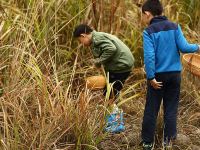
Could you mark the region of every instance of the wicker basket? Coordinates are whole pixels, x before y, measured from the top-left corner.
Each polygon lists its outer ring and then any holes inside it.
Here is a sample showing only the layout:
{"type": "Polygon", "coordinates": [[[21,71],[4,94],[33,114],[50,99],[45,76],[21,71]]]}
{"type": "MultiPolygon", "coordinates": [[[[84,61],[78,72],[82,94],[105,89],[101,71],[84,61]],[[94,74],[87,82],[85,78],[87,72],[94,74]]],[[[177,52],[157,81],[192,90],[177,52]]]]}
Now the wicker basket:
{"type": "Polygon", "coordinates": [[[106,84],[106,78],[104,76],[100,75],[98,76],[93,76],[86,78],[86,84],[88,89],[95,90],[101,89],[105,88],[106,84]]]}
{"type": "Polygon", "coordinates": [[[183,55],[183,63],[186,69],[190,71],[190,72],[196,76],[200,77],[200,55],[194,54],[187,54],[183,55]]]}

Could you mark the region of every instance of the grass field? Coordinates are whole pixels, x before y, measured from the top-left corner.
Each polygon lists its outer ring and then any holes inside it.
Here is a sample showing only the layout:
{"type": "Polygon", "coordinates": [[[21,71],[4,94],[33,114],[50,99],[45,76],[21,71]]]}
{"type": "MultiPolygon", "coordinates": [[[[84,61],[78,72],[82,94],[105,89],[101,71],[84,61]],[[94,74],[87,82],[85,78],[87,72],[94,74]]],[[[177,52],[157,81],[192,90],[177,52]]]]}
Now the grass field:
{"type": "MultiPolygon", "coordinates": [[[[32,149],[36,150],[59,149],[71,149],[82,150],[103,149],[107,150],[112,149],[139,149],[141,123],[145,100],[145,77],[142,71],[143,63],[142,34],[143,27],[141,21],[141,15],[140,6],[144,0],[102,0],[98,1],[92,0],[0,0],[0,85],[3,90],[3,94],[0,98],[0,149],[11,150],[23,150],[32,149]],[[84,77],[101,74],[97,71],[91,69],[92,64],[88,60],[92,58],[91,52],[80,45],[73,39],[72,34],[75,26],[80,23],[87,23],[94,27],[96,30],[108,32],[116,35],[128,45],[136,59],[136,65],[137,69],[134,70],[122,93],[122,107],[125,113],[126,131],[118,135],[109,135],[102,132],[104,124],[104,118],[106,111],[106,101],[103,97],[101,91],[97,91],[93,92],[86,89],[84,77]]],[[[178,124],[178,131],[189,139],[184,143],[180,141],[177,145],[178,149],[193,150],[195,146],[199,149],[200,129],[200,100],[198,85],[194,84],[200,80],[190,75],[190,73],[184,72],[184,78],[182,88],[178,124]]],[[[200,1],[196,0],[162,0],[165,7],[165,14],[172,20],[181,24],[183,30],[187,38],[192,42],[200,43],[200,1]]],[[[159,128],[156,137],[156,145],[157,149],[161,149],[162,129],[162,118],[160,114],[158,121],[159,128]]]]}

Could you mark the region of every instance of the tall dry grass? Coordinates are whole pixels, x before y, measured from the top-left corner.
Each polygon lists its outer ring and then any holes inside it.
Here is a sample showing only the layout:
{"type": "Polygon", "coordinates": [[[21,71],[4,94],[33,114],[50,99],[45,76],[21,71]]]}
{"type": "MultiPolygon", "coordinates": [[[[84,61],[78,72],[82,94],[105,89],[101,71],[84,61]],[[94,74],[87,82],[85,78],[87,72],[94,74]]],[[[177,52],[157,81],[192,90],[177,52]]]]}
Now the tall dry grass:
{"type": "MultiPolygon", "coordinates": [[[[78,149],[83,144],[87,147],[91,147],[96,144],[99,135],[95,128],[102,127],[97,125],[103,119],[97,119],[101,116],[103,109],[90,108],[89,102],[91,98],[84,97],[80,94],[80,90],[86,91],[77,87],[83,83],[79,83],[75,86],[75,79],[76,69],[78,65],[79,52],[77,47],[72,38],[72,30],[77,23],[84,15],[80,11],[84,12],[91,6],[81,1],[31,1],[1,1],[1,16],[2,20],[1,25],[1,78],[3,82],[4,94],[1,98],[1,149],[50,149],[60,147],[65,147],[70,146],[78,149]],[[99,114],[91,114],[90,111],[97,111],[99,114]],[[91,121],[86,119],[91,117],[91,121]]],[[[79,76],[84,78],[84,69],[79,76]]]]}
{"type": "MultiPolygon", "coordinates": [[[[14,150],[23,149],[88,149],[97,149],[99,144],[108,135],[102,132],[104,124],[104,117],[107,110],[106,106],[107,102],[100,92],[93,92],[86,90],[84,82],[84,78],[89,75],[99,74],[98,72],[89,69],[91,64],[87,60],[92,58],[88,50],[80,46],[72,37],[72,33],[75,26],[80,23],[88,23],[98,30],[110,32],[119,36],[131,49],[134,55],[137,59],[136,66],[143,66],[141,32],[143,28],[140,19],[140,9],[137,5],[143,2],[140,0],[134,2],[129,0],[125,1],[120,0],[114,1],[100,0],[102,1],[66,0],[1,0],[0,5],[0,68],[1,86],[4,92],[0,99],[0,149],[14,150]]],[[[140,101],[137,105],[130,100],[135,100],[141,95],[140,91],[144,89],[140,82],[144,77],[140,76],[137,82],[135,78],[130,80],[129,84],[125,88],[121,96],[122,102],[119,104],[126,108],[128,113],[128,106],[135,112],[139,110],[141,111],[145,108],[140,101]],[[135,87],[140,86],[139,90],[135,87]]],[[[181,21],[180,17],[184,17],[181,12],[185,11],[187,7],[180,0],[176,5],[173,1],[163,1],[166,5],[166,13],[172,20],[181,21]]],[[[184,30],[195,33],[190,28],[190,22],[186,22],[184,30]]],[[[192,24],[193,29],[198,28],[198,15],[194,24],[192,24]]],[[[197,39],[198,34],[191,38],[197,39]]],[[[198,14],[198,9],[194,12],[198,14]]]]}

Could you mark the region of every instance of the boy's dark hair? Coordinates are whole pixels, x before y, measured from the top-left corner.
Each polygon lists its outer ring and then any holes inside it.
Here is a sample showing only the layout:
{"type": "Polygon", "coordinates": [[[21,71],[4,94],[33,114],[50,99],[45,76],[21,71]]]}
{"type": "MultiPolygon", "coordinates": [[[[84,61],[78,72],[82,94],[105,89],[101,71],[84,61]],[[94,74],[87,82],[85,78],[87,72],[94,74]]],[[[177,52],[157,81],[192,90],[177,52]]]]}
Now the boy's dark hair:
{"type": "Polygon", "coordinates": [[[153,16],[158,16],[156,15],[160,16],[161,15],[163,11],[163,7],[160,1],[158,0],[148,0],[143,4],[142,8],[142,12],[145,13],[145,11],[149,11],[153,16]]]}
{"type": "Polygon", "coordinates": [[[73,34],[73,35],[75,38],[80,37],[81,34],[88,34],[92,32],[93,30],[91,27],[85,24],[81,24],[77,26],[76,26],[74,31],[73,34]]]}

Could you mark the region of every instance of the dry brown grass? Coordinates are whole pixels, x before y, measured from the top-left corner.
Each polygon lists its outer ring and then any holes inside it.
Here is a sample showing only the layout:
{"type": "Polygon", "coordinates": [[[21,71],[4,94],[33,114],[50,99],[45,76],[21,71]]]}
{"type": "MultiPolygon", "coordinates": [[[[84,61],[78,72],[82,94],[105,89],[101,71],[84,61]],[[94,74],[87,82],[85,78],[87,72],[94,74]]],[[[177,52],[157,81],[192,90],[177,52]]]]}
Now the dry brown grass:
{"type": "MultiPolygon", "coordinates": [[[[119,36],[131,49],[137,60],[137,66],[143,65],[142,52],[140,13],[137,3],[141,3],[142,1],[111,1],[101,0],[100,2],[94,1],[93,2],[80,0],[22,0],[18,1],[14,0],[0,0],[0,7],[0,75],[4,92],[0,99],[0,149],[14,150],[25,149],[87,149],[96,149],[101,147],[104,142],[104,148],[121,149],[139,149],[141,119],[144,107],[144,96],[141,92],[145,92],[144,75],[140,69],[134,72],[127,83],[122,94],[122,106],[125,112],[126,132],[115,137],[102,133],[104,122],[104,117],[107,110],[106,105],[106,101],[101,92],[92,92],[85,89],[84,78],[87,76],[100,74],[98,72],[89,69],[91,64],[87,61],[91,58],[91,54],[85,49],[77,44],[72,37],[72,32],[75,26],[81,22],[86,22],[103,31],[110,32],[119,36]],[[135,139],[131,143],[130,139],[135,139]]],[[[198,144],[199,134],[195,132],[199,129],[199,108],[194,96],[197,91],[193,92],[186,86],[188,93],[183,92],[184,99],[181,101],[179,127],[180,132],[184,134],[189,134],[192,140],[191,144],[198,144]],[[187,127],[191,127],[189,131],[187,127]]],[[[167,14],[172,20],[179,21],[184,7],[179,8],[180,4],[173,1],[164,1],[167,9],[167,14]],[[174,11],[178,13],[170,13],[174,11]]],[[[194,41],[198,41],[198,33],[190,29],[190,24],[184,24],[184,29],[189,37],[194,41]]],[[[194,24],[194,29],[200,27],[194,24]]],[[[157,147],[161,146],[158,141],[157,147]]]]}

